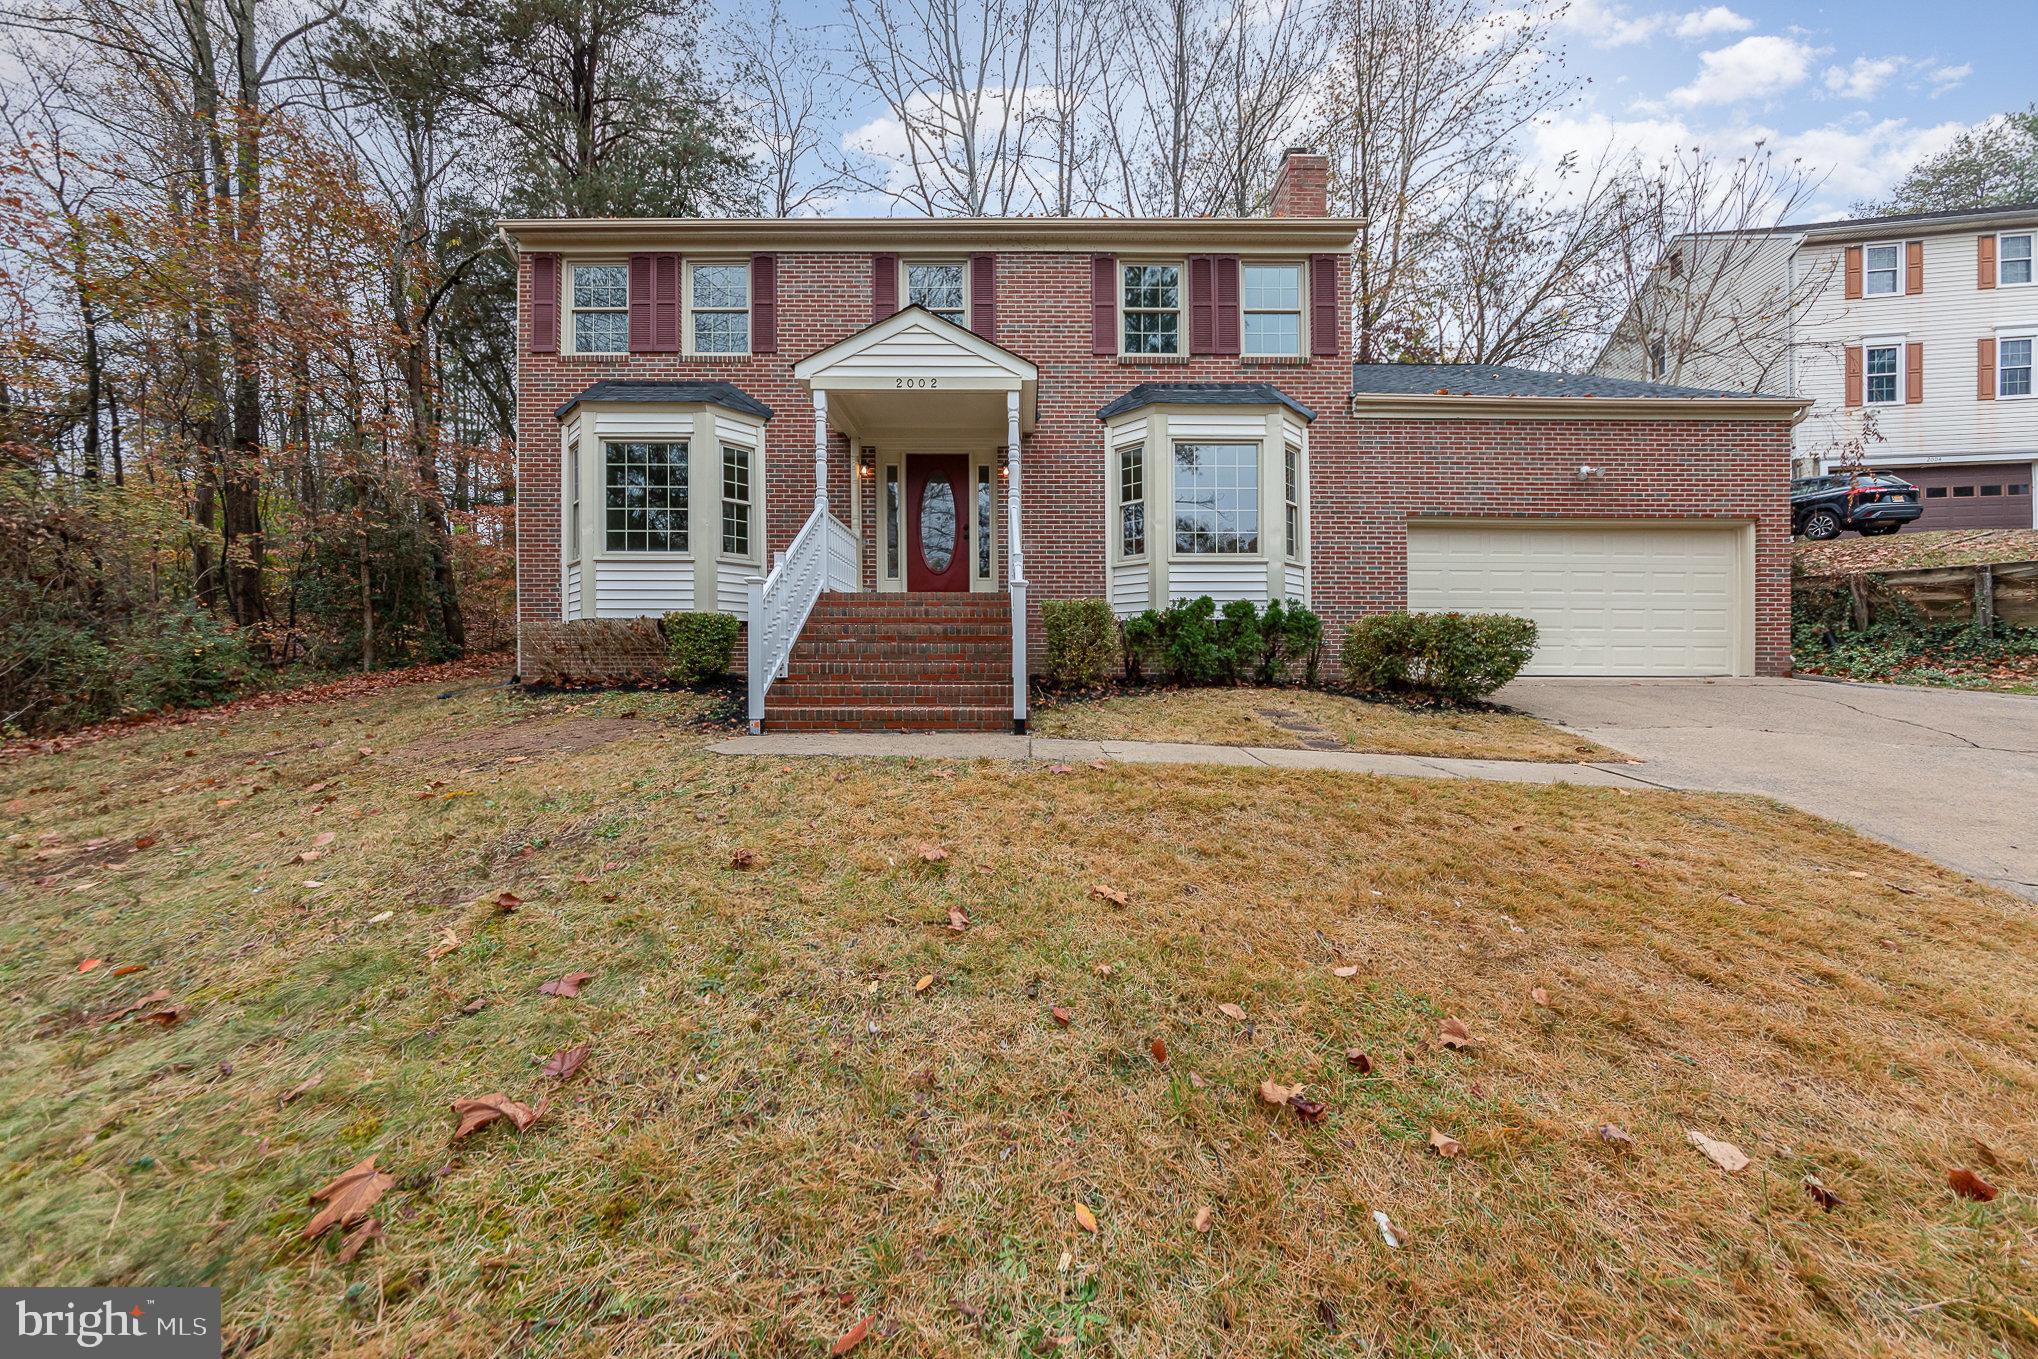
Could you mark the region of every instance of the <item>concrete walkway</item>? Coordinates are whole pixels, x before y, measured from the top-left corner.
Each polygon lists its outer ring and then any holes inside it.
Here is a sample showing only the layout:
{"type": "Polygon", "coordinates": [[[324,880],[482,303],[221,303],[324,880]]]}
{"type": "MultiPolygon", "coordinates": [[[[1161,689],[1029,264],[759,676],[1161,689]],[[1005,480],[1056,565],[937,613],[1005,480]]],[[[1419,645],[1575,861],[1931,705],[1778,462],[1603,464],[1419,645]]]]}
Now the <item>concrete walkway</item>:
{"type": "Polygon", "coordinates": [[[708,747],[713,753],[769,757],[910,757],[934,760],[987,759],[1085,765],[1097,760],[1133,764],[1197,764],[1344,772],[1423,778],[1472,778],[1532,783],[1650,788],[1656,786],[1623,773],[1620,766],[1430,757],[1356,752],[1131,741],[1098,741],[987,734],[770,733],[735,738],[708,747]]]}

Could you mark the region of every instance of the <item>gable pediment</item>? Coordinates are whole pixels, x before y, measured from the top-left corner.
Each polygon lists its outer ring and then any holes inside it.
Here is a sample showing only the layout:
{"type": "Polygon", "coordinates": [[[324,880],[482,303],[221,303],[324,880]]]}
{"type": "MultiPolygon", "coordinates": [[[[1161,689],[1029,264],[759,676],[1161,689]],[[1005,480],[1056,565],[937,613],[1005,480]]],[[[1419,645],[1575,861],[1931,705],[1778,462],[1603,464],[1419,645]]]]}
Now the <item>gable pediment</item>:
{"type": "Polygon", "coordinates": [[[911,306],[794,364],[793,376],[813,387],[835,389],[879,387],[931,379],[946,387],[1013,389],[1035,382],[1038,368],[1028,360],[918,306],[911,306]]]}

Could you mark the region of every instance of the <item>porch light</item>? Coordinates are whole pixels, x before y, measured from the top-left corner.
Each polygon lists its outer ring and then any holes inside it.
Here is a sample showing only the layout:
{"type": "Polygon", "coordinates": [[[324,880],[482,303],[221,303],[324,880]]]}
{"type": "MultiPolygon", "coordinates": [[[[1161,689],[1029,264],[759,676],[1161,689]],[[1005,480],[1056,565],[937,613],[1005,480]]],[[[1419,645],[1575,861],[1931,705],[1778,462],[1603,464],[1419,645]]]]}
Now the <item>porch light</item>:
{"type": "Polygon", "coordinates": [[[866,450],[859,454],[857,473],[860,479],[874,479],[876,472],[874,451],[866,450]]]}

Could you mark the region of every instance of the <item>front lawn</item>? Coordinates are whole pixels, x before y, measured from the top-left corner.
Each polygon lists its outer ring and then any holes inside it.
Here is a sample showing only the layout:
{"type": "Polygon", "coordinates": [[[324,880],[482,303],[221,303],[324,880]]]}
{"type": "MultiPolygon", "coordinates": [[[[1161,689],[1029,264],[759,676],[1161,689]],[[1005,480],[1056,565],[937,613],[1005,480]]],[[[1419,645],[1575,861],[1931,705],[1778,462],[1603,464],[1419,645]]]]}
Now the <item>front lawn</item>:
{"type": "Polygon", "coordinates": [[[1290,748],[1308,747],[1429,756],[1568,762],[1624,760],[1626,756],[1527,716],[1495,710],[1425,709],[1305,689],[1244,687],[1231,688],[1158,689],[1098,698],[1048,699],[1037,705],[1031,728],[1040,736],[1101,740],[1137,740],[1290,748]]]}
{"type": "Polygon", "coordinates": [[[680,697],[543,698],[416,688],[112,737],[64,753],[3,760],[0,1178],[5,1283],[219,1284],[233,1355],[821,1355],[869,1318],[856,1354],[1980,1356],[2038,1348],[2038,925],[2024,902],[1756,798],[1221,768],[740,759],[703,754],[705,705],[680,697]],[[350,1264],[338,1229],[307,1245],[308,1194],[371,1155],[393,1177],[350,1264]],[[496,1093],[543,1112],[521,1133],[501,1119],[455,1145],[453,1101],[496,1093]],[[1693,1146],[1688,1130],[1736,1145],[1753,1163],[1731,1175],[1693,1146]],[[1986,1203],[1948,1189],[1957,1167],[2000,1188],[1986,1203]],[[585,1042],[586,1064],[561,1081],[539,1064],[585,1042]],[[1296,1103],[1264,1102],[1262,1082],[1305,1087],[1296,1103]],[[577,998],[539,985],[585,971],[577,998]]]}

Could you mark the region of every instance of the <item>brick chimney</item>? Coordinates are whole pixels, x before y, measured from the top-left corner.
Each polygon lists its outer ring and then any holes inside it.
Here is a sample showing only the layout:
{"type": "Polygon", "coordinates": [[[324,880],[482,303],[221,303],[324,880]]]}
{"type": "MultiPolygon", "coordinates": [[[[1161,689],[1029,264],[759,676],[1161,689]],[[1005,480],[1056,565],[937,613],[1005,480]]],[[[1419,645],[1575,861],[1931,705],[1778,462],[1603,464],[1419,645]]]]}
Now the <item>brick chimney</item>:
{"type": "Polygon", "coordinates": [[[1284,153],[1275,177],[1271,198],[1270,217],[1328,217],[1328,157],[1305,148],[1288,148],[1284,153]]]}

